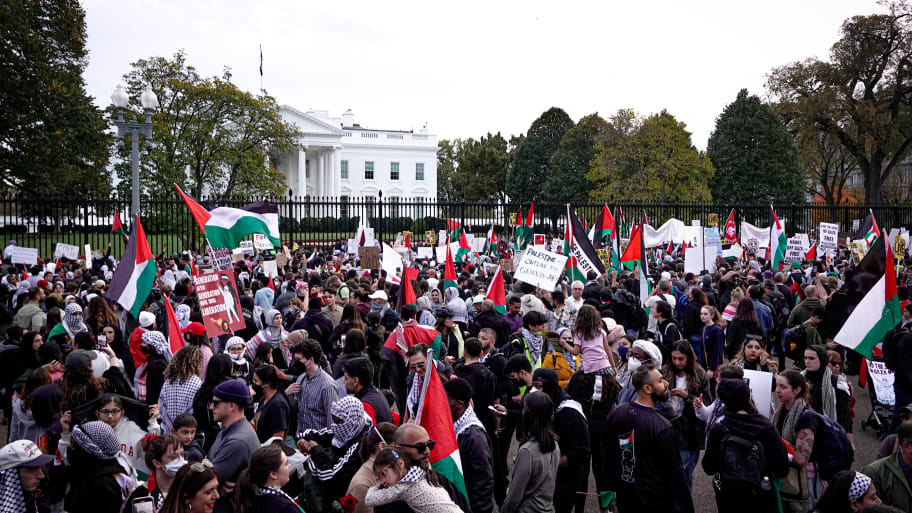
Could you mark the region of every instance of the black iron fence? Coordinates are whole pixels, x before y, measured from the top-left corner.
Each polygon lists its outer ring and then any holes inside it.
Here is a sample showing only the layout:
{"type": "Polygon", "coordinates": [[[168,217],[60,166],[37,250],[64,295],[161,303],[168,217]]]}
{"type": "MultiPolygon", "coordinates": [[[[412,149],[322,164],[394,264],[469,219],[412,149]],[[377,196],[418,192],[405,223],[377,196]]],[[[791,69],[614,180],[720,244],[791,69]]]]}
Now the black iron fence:
{"type": "MultiPolygon", "coordinates": [[[[386,198],[380,197],[285,197],[276,201],[280,216],[280,229],[284,244],[325,245],[354,236],[360,224],[374,227],[376,238],[391,242],[399,232],[412,231],[412,241],[426,240],[428,234],[447,229],[447,218],[459,222],[471,233],[483,237],[492,224],[500,237],[512,234],[512,220],[521,208],[524,218],[528,213],[529,204],[505,203],[446,202],[415,199],[386,198]]],[[[8,197],[0,199],[0,248],[13,238],[20,246],[38,248],[41,256],[52,257],[57,242],[104,250],[110,242],[116,256],[123,250],[123,240],[110,233],[116,211],[129,231],[130,223],[130,198],[115,198],[83,200],[72,198],[32,198],[8,197]]],[[[778,216],[785,224],[787,233],[805,232],[816,236],[819,222],[839,223],[842,236],[852,231],[854,221],[863,221],[870,208],[881,228],[912,227],[912,205],[847,205],[831,206],[804,203],[775,206],[778,216]]],[[[627,201],[608,205],[623,211],[627,222],[637,222],[645,212],[649,223],[657,227],[673,217],[689,225],[695,219],[705,226],[716,218],[722,227],[733,208],[737,227],[743,220],[758,226],[769,226],[769,204],[703,204],[699,202],[682,202],[659,204],[627,201]]],[[[185,204],[178,198],[169,197],[143,200],[141,220],[154,253],[186,250],[205,251],[204,240],[185,204]]],[[[534,232],[562,237],[567,211],[567,204],[537,203],[534,207],[534,232]]],[[[591,226],[603,205],[586,202],[572,205],[576,213],[591,226]]],[[[243,207],[253,199],[220,200],[221,205],[243,207]]]]}

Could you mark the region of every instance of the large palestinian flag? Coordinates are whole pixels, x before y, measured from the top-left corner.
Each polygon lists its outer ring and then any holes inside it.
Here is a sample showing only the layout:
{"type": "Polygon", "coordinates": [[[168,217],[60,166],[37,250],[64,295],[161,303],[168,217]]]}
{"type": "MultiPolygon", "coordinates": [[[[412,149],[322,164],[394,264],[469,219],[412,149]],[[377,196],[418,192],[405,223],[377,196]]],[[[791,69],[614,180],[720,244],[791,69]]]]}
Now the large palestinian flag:
{"type": "Polygon", "coordinates": [[[452,416],[449,408],[446,394],[442,383],[436,371],[435,365],[428,365],[424,382],[424,389],[416,420],[418,424],[425,428],[430,439],[436,441],[434,449],[430,452],[429,461],[433,470],[445,477],[468,499],[452,416]]]}
{"type": "Polygon", "coordinates": [[[825,321],[818,328],[823,338],[832,338],[837,343],[854,350],[871,360],[873,350],[883,339],[885,334],[902,321],[901,311],[897,295],[896,276],[890,245],[886,243],[885,237],[877,237],[872,246],[846,283],[827,300],[825,321]]]}
{"type": "Polygon", "coordinates": [[[145,234],[137,215],[122,258],[113,275],[109,289],[106,296],[117,302],[135,318],[137,318],[144,303],[153,287],[156,273],[156,266],[145,234]]]}
{"type": "Polygon", "coordinates": [[[464,229],[463,224],[459,222],[448,218],[446,221],[447,223],[447,231],[449,235],[448,242],[458,242],[462,233],[464,233],[464,229]]]}
{"type": "Polygon", "coordinates": [[[770,220],[771,224],[770,229],[769,251],[768,256],[771,265],[771,269],[775,272],[780,271],[784,268],[785,260],[785,254],[787,243],[784,227],[780,222],[772,205],[770,205],[771,209],[771,216],[770,220]]]}
{"type": "Polygon", "coordinates": [[[525,250],[529,243],[533,240],[534,208],[534,201],[528,210],[526,219],[523,223],[522,216],[522,212],[520,209],[520,214],[518,220],[517,220],[519,224],[516,229],[515,234],[516,250],[519,251],[525,250]]]}
{"type": "Polygon", "coordinates": [[[646,223],[645,212],[642,224],[636,225],[633,229],[629,243],[620,260],[622,262],[633,262],[637,264],[637,268],[639,283],[640,306],[643,307],[651,292],[647,275],[648,269],[644,236],[644,226],[646,223]]]}
{"type": "Polygon", "coordinates": [[[486,299],[491,299],[495,305],[495,310],[502,314],[506,314],[506,298],[504,284],[504,280],[501,267],[499,265],[492,278],[491,283],[486,293],[486,299]]]}
{"type": "Polygon", "coordinates": [[[586,282],[585,272],[584,274],[580,269],[578,263],[572,252],[573,239],[572,234],[571,223],[567,222],[565,226],[565,230],[563,248],[563,254],[568,257],[565,271],[569,280],[586,282]]]}
{"type": "Polygon", "coordinates": [[[592,243],[594,249],[600,249],[603,247],[610,246],[612,243],[610,239],[614,229],[614,219],[606,205],[603,205],[603,209],[596,219],[589,233],[589,237],[592,243]]]}
{"type": "Polygon", "coordinates": [[[281,245],[278,210],[275,204],[262,201],[248,205],[242,208],[224,207],[216,207],[209,209],[198,203],[187,195],[175,184],[176,188],[187,205],[200,228],[206,236],[211,247],[231,249],[237,248],[245,236],[256,233],[263,234],[279,249],[281,245]]]}
{"type": "Polygon", "coordinates": [[[418,279],[419,270],[418,269],[405,266],[402,271],[402,277],[397,298],[396,311],[401,313],[402,307],[407,304],[416,305],[417,301],[417,297],[411,282],[418,279]]]}
{"type": "Polygon", "coordinates": [[[594,249],[582,224],[569,204],[567,206],[567,213],[569,229],[570,251],[570,259],[575,259],[575,264],[583,276],[587,275],[589,271],[594,271],[599,275],[605,274],[605,269],[594,249]]]}
{"type": "Polygon", "coordinates": [[[873,211],[869,210],[869,214],[866,218],[864,223],[860,226],[858,231],[857,231],[853,240],[865,240],[869,248],[873,244],[875,240],[880,234],[879,228],[873,215],[873,211]]]}

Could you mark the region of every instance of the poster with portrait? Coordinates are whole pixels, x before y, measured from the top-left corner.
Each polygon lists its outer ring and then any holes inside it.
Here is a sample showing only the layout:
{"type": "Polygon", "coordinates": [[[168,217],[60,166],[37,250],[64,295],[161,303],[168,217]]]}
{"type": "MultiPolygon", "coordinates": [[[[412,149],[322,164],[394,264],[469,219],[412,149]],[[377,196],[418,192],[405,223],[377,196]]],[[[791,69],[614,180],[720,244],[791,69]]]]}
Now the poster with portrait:
{"type": "Polygon", "coordinates": [[[229,269],[215,272],[194,277],[194,284],[198,295],[200,310],[206,329],[208,338],[231,334],[235,331],[244,329],[245,325],[233,271],[229,269]]]}

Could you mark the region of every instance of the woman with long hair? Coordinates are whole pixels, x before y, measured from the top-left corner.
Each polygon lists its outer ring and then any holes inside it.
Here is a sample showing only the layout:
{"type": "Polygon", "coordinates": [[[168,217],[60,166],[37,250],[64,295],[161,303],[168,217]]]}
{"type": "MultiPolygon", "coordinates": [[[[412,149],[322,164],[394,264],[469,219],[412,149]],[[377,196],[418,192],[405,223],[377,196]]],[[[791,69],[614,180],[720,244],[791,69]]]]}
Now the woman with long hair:
{"type": "Polygon", "coordinates": [[[837,472],[828,483],[825,491],[817,503],[814,512],[819,513],[863,513],[872,506],[882,504],[871,478],[859,472],[848,470],[837,472]]]}
{"type": "Polygon", "coordinates": [[[246,351],[248,358],[256,363],[256,356],[260,347],[265,346],[269,348],[273,362],[276,365],[281,369],[286,369],[291,366],[292,360],[292,355],[286,343],[289,334],[283,326],[283,317],[280,311],[271,308],[266,314],[265,319],[266,326],[246,343],[246,351]]]}
{"type": "Polygon", "coordinates": [[[162,423],[162,430],[167,433],[171,432],[172,425],[177,416],[182,413],[191,413],[193,409],[193,401],[202,384],[202,354],[196,346],[187,345],[177,351],[165,370],[164,375],[165,380],[159,398],[159,404],[162,423]]]}
{"type": "Polygon", "coordinates": [[[610,346],[625,333],[623,327],[615,324],[616,328],[609,334],[604,331],[605,325],[600,314],[596,308],[590,305],[583,305],[578,311],[573,329],[573,344],[569,345],[561,341],[561,345],[572,355],[581,355],[582,367],[583,372],[587,374],[612,375],[616,374],[616,366],[613,362],[612,352],[610,346]]]}
{"type": "Polygon", "coordinates": [[[734,317],[728,327],[726,333],[726,349],[728,353],[729,359],[733,359],[734,354],[743,344],[749,335],[759,336],[761,340],[764,334],[762,327],[756,313],[752,300],[745,298],[740,300],[734,317]]]}
{"type": "Polygon", "coordinates": [[[704,370],[697,361],[692,346],[685,339],[672,343],[670,361],[666,362],[662,377],[669,383],[670,393],[669,403],[674,414],[673,425],[678,432],[680,444],[679,449],[685,472],[685,479],[689,489],[693,484],[693,471],[698,461],[700,452],[705,446],[705,423],[696,416],[694,402],[697,398],[708,403],[711,399],[709,381],[704,370]]]}
{"type": "Polygon", "coordinates": [[[212,463],[207,460],[184,465],[176,474],[169,488],[169,492],[161,509],[157,513],[185,513],[211,511],[219,497],[218,488],[218,473],[212,468],[212,463]]]}
{"type": "Polygon", "coordinates": [[[703,327],[701,333],[701,344],[703,351],[703,355],[706,366],[707,377],[711,380],[715,380],[719,369],[723,362],[725,337],[721,324],[723,322],[719,313],[714,306],[705,305],[700,308],[700,317],[703,327]]]}
{"type": "Polygon", "coordinates": [[[87,366],[84,361],[74,357],[72,352],[67,358],[63,376],[59,384],[62,394],[61,409],[66,412],[95,399],[104,393],[104,385],[106,381],[104,378],[95,378],[92,371],[90,362],[87,366]]]}
{"type": "Polygon", "coordinates": [[[441,341],[441,351],[446,352],[446,360],[451,366],[458,359],[463,357],[464,349],[464,338],[459,324],[454,321],[454,311],[448,307],[438,309],[435,313],[436,321],[434,328],[440,333],[441,341]]]}
{"type": "Polygon", "coordinates": [[[89,301],[85,316],[86,320],[85,323],[92,332],[96,334],[100,334],[104,326],[109,325],[118,325],[119,323],[117,316],[102,296],[96,296],[89,301]]]}
{"type": "Polygon", "coordinates": [[[753,370],[778,374],[779,369],[777,361],[773,360],[763,347],[758,337],[754,336],[750,336],[744,342],[736,357],[732,361],[732,363],[744,369],[753,370]]]}
{"type": "Polygon", "coordinates": [[[188,345],[195,346],[200,350],[202,357],[202,377],[205,378],[206,371],[208,363],[214,354],[214,348],[211,341],[208,337],[205,326],[200,322],[189,322],[186,329],[184,337],[188,345]]]}
{"type": "Polygon", "coordinates": [[[287,494],[281,489],[290,480],[290,466],[286,455],[281,446],[276,444],[270,444],[256,449],[251,456],[247,467],[240,473],[237,484],[238,493],[235,513],[251,513],[258,512],[281,513],[303,513],[303,509],[287,494]]]}
{"type": "Polygon", "coordinates": [[[555,480],[561,457],[552,425],[554,407],[551,398],[545,393],[534,393],[526,396],[523,401],[522,422],[522,432],[519,437],[523,442],[516,451],[511,471],[508,489],[500,513],[554,513],[553,501],[555,480]]]}
{"type": "Polygon", "coordinates": [[[263,443],[273,437],[278,437],[284,440],[286,435],[291,431],[292,409],[290,402],[284,393],[285,385],[279,377],[276,368],[271,365],[264,365],[254,370],[252,387],[255,393],[255,397],[259,399],[258,407],[253,419],[259,441],[263,443]]]}
{"type": "Polygon", "coordinates": [[[730,300],[721,313],[722,319],[727,323],[731,322],[734,318],[741,300],[745,298],[746,294],[743,289],[739,287],[735,287],[731,292],[730,296],[730,300]]]}
{"type": "MultiPolygon", "coordinates": [[[[813,507],[823,488],[821,479],[813,472],[811,478],[805,468],[810,462],[814,447],[815,434],[817,425],[809,406],[810,397],[808,385],[803,375],[798,370],[790,369],[781,372],[776,379],[776,394],[779,404],[774,414],[773,422],[784,441],[794,448],[794,454],[791,463],[791,472],[798,475],[791,475],[787,478],[782,491],[786,493],[791,491],[788,484],[794,482],[807,491],[808,497],[808,508],[813,507]]],[[[784,497],[783,502],[788,502],[784,497]]]]}
{"type": "Polygon", "coordinates": [[[848,412],[848,394],[837,394],[837,388],[838,378],[832,372],[828,364],[829,360],[825,346],[814,345],[807,348],[804,355],[805,368],[802,372],[808,384],[810,399],[809,405],[816,411],[825,415],[835,421],[849,425],[847,432],[851,432],[851,423],[849,419],[837,417],[837,411],[848,412]]]}

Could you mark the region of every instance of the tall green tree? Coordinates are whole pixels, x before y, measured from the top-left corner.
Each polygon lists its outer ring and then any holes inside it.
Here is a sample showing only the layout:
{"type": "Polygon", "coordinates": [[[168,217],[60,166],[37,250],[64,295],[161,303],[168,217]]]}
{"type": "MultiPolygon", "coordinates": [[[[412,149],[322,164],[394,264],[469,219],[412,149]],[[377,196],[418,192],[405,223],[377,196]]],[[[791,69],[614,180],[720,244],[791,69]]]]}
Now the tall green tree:
{"type": "MultiPolygon", "coordinates": [[[[124,76],[131,101],[130,109],[137,114],[142,110],[138,103],[142,90],[149,86],[158,96],[161,107],[153,116],[154,147],[142,160],[141,177],[144,195],[160,191],[169,191],[175,182],[196,197],[207,195],[221,199],[233,196],[283,195],[286,178],[272,166],[273,157],[297,147],[300,130],[282,119],[279,107],[274,98],[265,94],[256,96],[240,90],[231,80],[231,72],[226,68],[220,77],[203,77],[187,63],[185,54],[181,50],[171,59],[155,57],[133,63],[133,69],[124,76]]],[[[123,160],[116,168],[124,186],[129,188],[129,154],[127,146],[119,153],[123,160]]]]}
{"type": "Polygon", "coordinates": [[[69,197],[107,196],[110,190],[110,178],[106,168],[112,141],[103,112],[96,108],[86,92],[82,74],[87,64],[85,13],[77,0],[8,0],[0,3],[0,110],[0,182],[6,188],[30,194],[66,193],[69,197]]]}
{"type": "Polygon", "coordinates": [[[507,178],[507,196],[515,202],[525,203],[542,198],[542,184],[548,172],[551,158],[561,141],[564,135],[574,124],[571,118],[561,108],[551,107],[532,123],[524,139],[515,152],[507,178]]]}
{"type": "Polygon", "coordinates": [[[585,176],[590,167],[590,163],[595,155],[597,142],[601,136],[605,134],[609,126],[607,121],[595,113],[584,117],[574,126],[567,131],[558,146],[551,158],[548,172],[544,186],[544,198],[549,201],[564,203],[568,202],[577,201],[588,196],[590,186],[585,176]]]}
{"type": "Polygon", "coordinates": [[[715,128],[708,141],[707,153],[715,169],[715,174],[709,182],[713,197],[718,201],[734,204],[745,201],[784,203],[803,201],[807,190],[806,179],[799,166],[798,155],[794,140],[779,117],[769,105],[765,104],[755,95],[750,95],[746,89],[742,89],[735,100],[725,108],[716,120],[715,128]]]}
{"type": "Polygon", "coordinates": [[[444,202],[454,201],[456,197],[452,182],[452,177],[455,171],[456,165],[456,149],[461,142],[458,138],[452,141],[446,139],[442,139],[438,141],[437,162],[437,200],[444,202]]]}
{"type": "Polygon", "coordinates": [[[507,173],[509,166],[508,143],[499,133],[493,135],[489,133],[476,141],[471,138],[464,140],[458,149],[456,157],[457,167],[452,177],[453,186],[458,198],[470,201],[505,201],[506,197],[505,193],[507,173]]]}
{"type": "Polygon", "coordinates": [[[714,172],[711,160],[693,146],[685,124],[666,111],[641,119],[629,110],[621,110],[611,118],[608,129],[597,145],[596,152],[587,177],[593,187],[589,195],[591,200],[601,202],[624,200],[652,202],[665,202],[688,199],[712,201],[707,184],[714,172]]]}
{"type": "Polygon", "coordinates": [[[889,2],[887,13],[851,17],[842,23],[840,39],[831,47],[829,62],[811,58],[774,69],[769,76],[768,87],[777,103],[776,107],[788,121],[798,120],[834,137],[854,159],[864,178],[865,202],[879,202],[884,200],[884,186],[899,163],[907,156],[912,145],[912,22],[912,6],[908,0],[889,2]]]}

